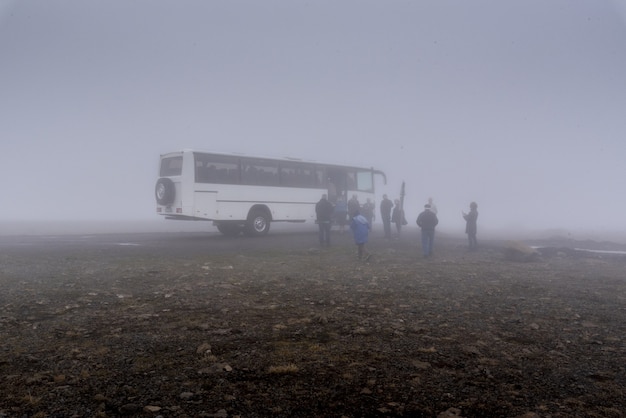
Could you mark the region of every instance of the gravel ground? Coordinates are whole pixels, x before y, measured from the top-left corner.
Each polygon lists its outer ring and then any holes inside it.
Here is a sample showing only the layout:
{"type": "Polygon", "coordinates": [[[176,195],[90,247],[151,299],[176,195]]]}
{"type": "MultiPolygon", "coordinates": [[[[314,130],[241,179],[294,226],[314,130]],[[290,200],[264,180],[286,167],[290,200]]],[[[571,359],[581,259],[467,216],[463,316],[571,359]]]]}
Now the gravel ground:
{"type": "MultiPolygon", "coordinates": [[[[347,237],[339,237],[331,249],[313,247],[314,235],[295,241],[289,233],[261,239],[212,239],[210,245],[226,247],[228,251],[166,251],[164,246],[137,245],[95,246],[74,245],[16,246],[0,251],[0,327],[2,338],[0,357],[0,417],[265,417],[393,416],[430,417],[622,417],[626,408],[626,320],[626,257],[620,254],[582,253],[572,248],[624,249],[607,243],[555,240],[528,243],[545,246],[535,257],[517,259],[507,254],[508,242],[484,242],[478,252],[467,252],[463,240],[439,237],[433,259],[422,259],[414,238],[389,241],[373,238],[368,246],[374,257],[368,262],[356,261],[356,250],[347,237]]],[[[182,239],[196,247],[209,245],[201,237],[186,235],[182,239]]]]}

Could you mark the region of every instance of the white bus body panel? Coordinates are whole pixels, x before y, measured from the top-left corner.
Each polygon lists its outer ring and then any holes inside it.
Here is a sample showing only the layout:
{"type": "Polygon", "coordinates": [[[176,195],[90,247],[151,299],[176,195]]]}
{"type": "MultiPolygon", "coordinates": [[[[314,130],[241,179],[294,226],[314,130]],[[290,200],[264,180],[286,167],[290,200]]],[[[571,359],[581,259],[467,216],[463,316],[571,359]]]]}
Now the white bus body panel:
{"type": "Polygon", "coordinates": [[[252,191],[249,186],[229,185],[223,186],[196,184],[196,190],[194,194],[194,208],[192,213],[185,210],[186,206],[182,204],[183,210],[183,215],[210,220],[221,221],[245,221],[252,207],[260,205],[269,208],[273,221],[290,221],[295,222],[314,221],[316,217],[315,210],[315,205],[325,190],[276,187],[256,187],[252,191]],[[241,193],[245,189],[245,194],[241,193]]]}

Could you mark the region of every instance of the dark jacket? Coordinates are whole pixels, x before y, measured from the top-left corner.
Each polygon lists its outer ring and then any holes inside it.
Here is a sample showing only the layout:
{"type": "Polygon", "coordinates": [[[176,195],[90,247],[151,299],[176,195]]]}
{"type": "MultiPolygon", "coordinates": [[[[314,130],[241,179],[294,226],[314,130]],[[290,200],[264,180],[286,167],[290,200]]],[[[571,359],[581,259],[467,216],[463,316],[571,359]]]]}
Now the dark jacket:
{"type": "Polygon", "coordinates": [[[363,216],[367,219],[370,224],[374,217],[374,204],[371,202],[365,202],[362,207],[361,212],[363,216]]]}
{"type": "Polygon", "coordinates": [[[423,230],[434,230],[437,224],[438,224],[438,220],[437,215],[429,210],[425,210],[421,213],[420,213],[416,221],[417,225],[423,230]]]}
{"type": "Polygon", "coordinates": [[[391,218],[391,213],[393,206],[393,202],[389,199],[383,199],[380,205],[381,219],[384,220],[390,220],[391,218]]]}
{"type": "Polygon", "coordinates": [[[360,212],[361,207],[359,201],[356,199],[352,198],[347,202],[348,208],[348,213],[350,217],[354,217],[359,210],[360,212]]]}
{"type": "Polygon", "coordinates": [[[471,235],[475,235],[477,231],[477,221],[478,213],[476,209],[471,209],[469,213],[463,215],[463,216],[466,221],[466,228],[465,232],[471,235]]]}
{"type": "Polygon", "coordinates": [[[404,215],[402,210],[397,204],[393,209],[391,220],[394,223],[403,223],[404,215]]]}
{"type": "Polygon", "coordinates": [[[318,202],[315,207],[316,211],[317,221],[318,223],[331,222],[334,209],[333,205],[326,199],[321,198],[318,202]]]}

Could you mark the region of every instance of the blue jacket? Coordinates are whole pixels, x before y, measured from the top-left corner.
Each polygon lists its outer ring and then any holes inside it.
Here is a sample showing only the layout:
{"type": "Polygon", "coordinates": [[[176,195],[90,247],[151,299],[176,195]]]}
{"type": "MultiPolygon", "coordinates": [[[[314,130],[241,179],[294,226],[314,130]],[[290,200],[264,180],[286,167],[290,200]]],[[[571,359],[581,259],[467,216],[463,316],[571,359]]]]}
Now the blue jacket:
{"type": "Polygon", "coordinates": [[[352,218],[351,222],[350,227],[353,232],[354,240],[356,244],[365,244],[368,240],[368,235],[370,226],[367,220],[363,215],[357,215],[352,218]]]}

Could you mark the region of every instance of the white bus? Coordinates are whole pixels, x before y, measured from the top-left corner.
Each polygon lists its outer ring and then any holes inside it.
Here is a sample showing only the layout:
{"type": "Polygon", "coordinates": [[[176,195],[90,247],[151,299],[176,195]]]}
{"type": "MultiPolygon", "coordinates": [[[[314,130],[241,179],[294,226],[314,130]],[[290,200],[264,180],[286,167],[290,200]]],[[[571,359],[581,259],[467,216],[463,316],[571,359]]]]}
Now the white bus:
{"type": "Polygon", "coordinates": [[[223,235],[237,235],[241,232],[252,236],[268,234],[271,222],[315,222],[315,206],[323,194],[327,194],[332,203],[356,195],[362,204],[368,199],[375,203],[374,187],[377,174],[386,182],[386,177],[382,171],[366,168],[313,162],[287,158],[270,158],[232,154],[185,150],[161,155],[155,191],[157,213],[169,219],[211,221],[223,235]]]}

